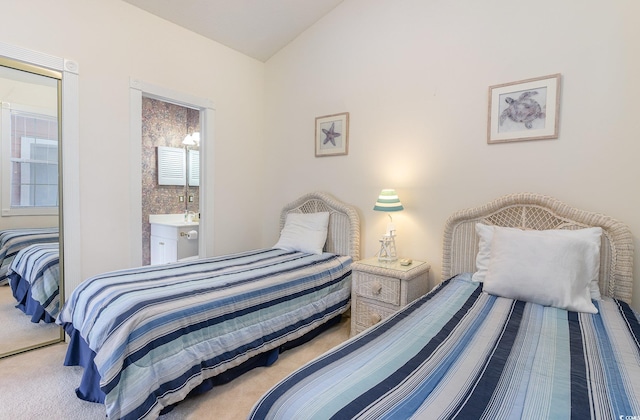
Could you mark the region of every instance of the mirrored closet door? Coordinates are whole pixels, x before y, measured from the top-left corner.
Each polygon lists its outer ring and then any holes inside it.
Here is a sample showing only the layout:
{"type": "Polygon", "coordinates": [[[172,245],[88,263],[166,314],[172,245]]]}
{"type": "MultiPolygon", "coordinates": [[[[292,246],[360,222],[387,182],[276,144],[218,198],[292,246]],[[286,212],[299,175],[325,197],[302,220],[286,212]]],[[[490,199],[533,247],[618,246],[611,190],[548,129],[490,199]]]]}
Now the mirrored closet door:
{"type": "Polygon", "coordinates": [[[9,355],[61,341],[64,337],[62,329],[53,322],[62,302],[63,289],[62,248],[61,164],[62,126],[61,114],[62,94],[62,73],[49,69],[0,56],[0,207],[0,358],[9,355]]]}

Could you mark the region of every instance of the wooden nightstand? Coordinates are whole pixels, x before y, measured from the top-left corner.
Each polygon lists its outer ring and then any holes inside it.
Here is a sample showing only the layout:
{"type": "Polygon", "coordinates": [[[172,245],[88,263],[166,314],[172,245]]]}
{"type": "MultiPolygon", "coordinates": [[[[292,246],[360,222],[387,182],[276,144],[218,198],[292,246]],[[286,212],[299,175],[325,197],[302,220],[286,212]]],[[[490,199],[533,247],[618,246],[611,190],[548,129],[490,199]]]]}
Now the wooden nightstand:
{"type": "Polygon", "coordinates": [[[409,303],[428,292],[428,275],[431,266],[423,261],[414,260],[411,265],[403,266],[397,262],[379,262],[376,257],[355,262],[352,269],[351,337],[360,332],[388,317],[409,303]]]}

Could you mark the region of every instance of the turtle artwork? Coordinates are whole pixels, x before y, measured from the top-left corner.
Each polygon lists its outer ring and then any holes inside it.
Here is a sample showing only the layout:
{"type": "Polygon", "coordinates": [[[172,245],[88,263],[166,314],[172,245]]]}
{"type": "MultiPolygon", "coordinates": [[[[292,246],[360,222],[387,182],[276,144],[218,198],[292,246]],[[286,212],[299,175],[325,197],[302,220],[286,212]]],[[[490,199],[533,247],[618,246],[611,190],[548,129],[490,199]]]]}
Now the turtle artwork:
{"type": "Polygon", "coordinates": [[[506,103],[510,105],[501,113],[499,120],[501,126],[507,118],[517,123],[523,123],[527,129],[531,129],[533,121],[539,118],[541,119],[545,117],[545,113],[540,105],[532,96],[537,95],[538,91],[526,91],[520,95],[518,99],[514,99],[510,97],[505,98],[506,103]]]}

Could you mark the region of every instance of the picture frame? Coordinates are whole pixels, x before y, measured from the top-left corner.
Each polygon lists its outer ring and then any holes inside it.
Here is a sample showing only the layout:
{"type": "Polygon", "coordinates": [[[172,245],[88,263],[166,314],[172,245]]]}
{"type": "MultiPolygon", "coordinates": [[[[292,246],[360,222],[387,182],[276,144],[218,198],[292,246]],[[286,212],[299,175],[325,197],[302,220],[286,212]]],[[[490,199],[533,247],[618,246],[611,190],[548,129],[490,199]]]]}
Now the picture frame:
{"type": "Polygon", "coordinates": [[[559,130],[559,118],[561,79],[561,73],[497,85],[489,86],[487,142],[491,144],[509,142],[550,139],[557,139],[559,130]]]}
{"type": "Polygon", "coordinates": [[[317,117],[315,118],[315,156],[318,157],[348,155],[349,119],[349,112],[341,113],[317,117]]]}

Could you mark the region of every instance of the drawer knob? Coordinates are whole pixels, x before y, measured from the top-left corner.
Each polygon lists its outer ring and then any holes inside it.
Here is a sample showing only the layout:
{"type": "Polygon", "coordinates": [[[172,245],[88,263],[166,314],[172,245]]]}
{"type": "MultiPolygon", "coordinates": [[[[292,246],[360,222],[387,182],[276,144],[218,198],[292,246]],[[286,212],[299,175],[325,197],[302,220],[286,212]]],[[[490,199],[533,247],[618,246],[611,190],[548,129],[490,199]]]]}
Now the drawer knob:
{"type": "Polygon", "coordinates": [[[382,289],[382,284],[378,281],[374,281],[376,282],[372,283],[372,290],[373,294],[379,295],[380,294],[382,289]]]}
{"type": "Polygon", "coordinates": [[[376,324],[380,322],[382,319],[381,315],[376,313],[372,313],[370,316],[370,317],[372,324],[376,324]]]}

